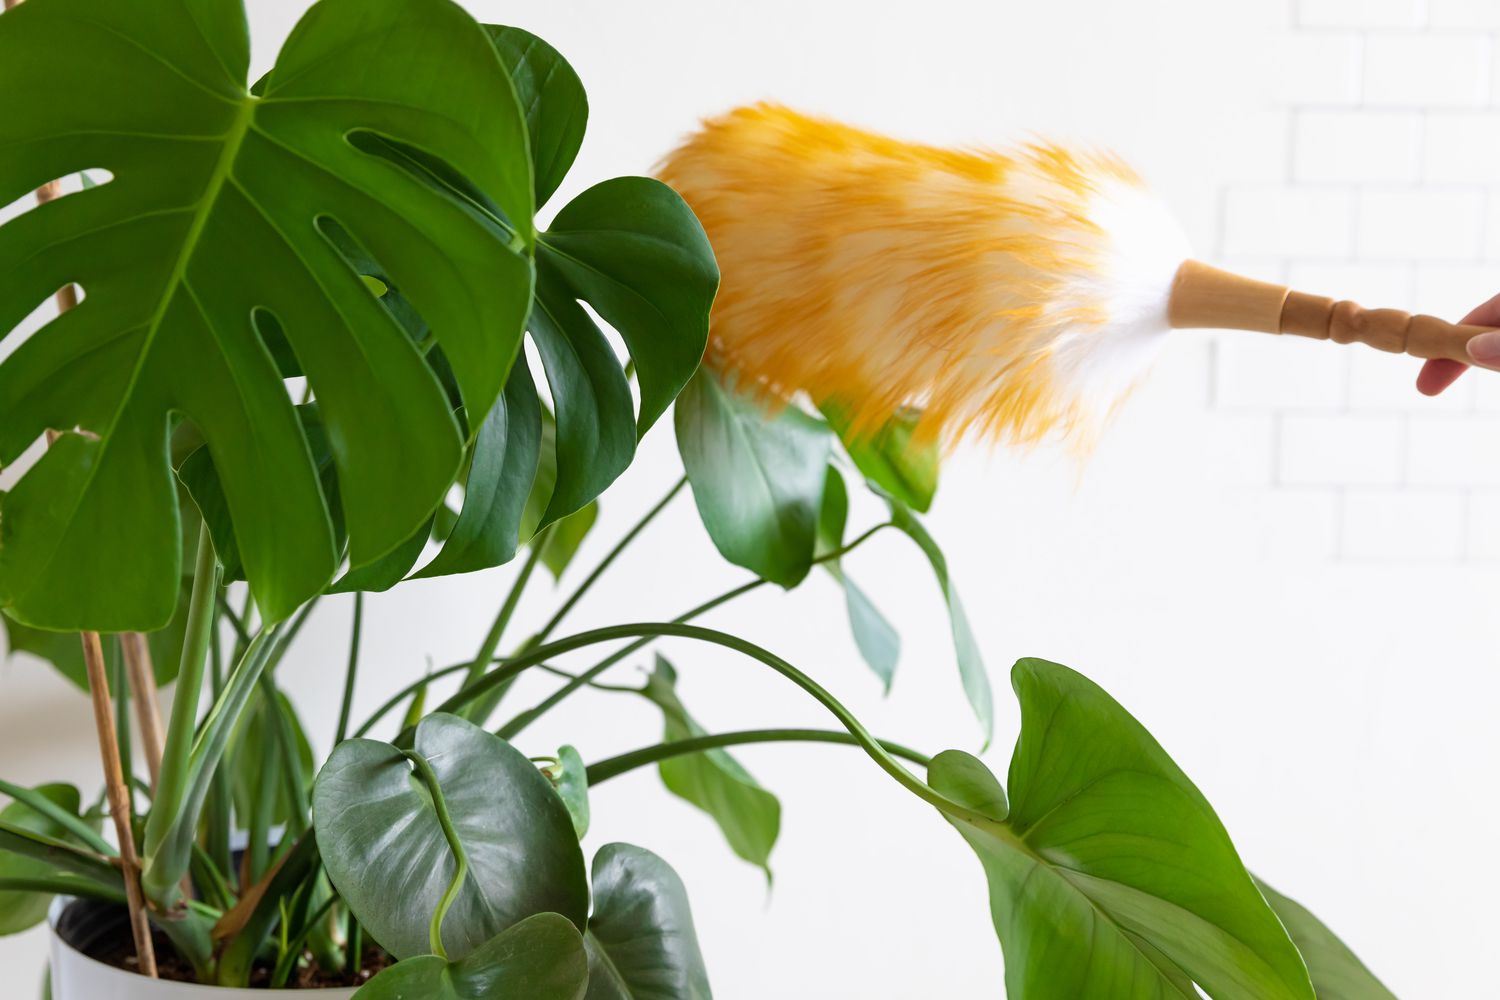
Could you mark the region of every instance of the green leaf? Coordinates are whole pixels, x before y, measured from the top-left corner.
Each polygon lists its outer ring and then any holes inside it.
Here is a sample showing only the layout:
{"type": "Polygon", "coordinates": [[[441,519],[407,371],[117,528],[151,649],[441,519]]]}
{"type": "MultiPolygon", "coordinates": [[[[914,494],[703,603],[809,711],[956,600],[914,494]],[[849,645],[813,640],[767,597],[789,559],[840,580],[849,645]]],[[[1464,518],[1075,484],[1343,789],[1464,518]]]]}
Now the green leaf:
{"type": "Polygon", "coordinates": [[[247,576],[264,619],[278,622],[326,585],[337,563],[333,531],[308,446],[265,334],[275,325],[313,387],[329,430],[354,566],[371,563],[411,536],[439,504],[459,468],[463,442],[443,386],[328,233],[338,227],[380,263],[431,328],[472,412],[488,413],[517,354],[530,301],[533,191],[525,120],[488,37],[457,5],[437,0],[319,0],[291,33],[259,99],[247,93],[249,43],[244,11],[237,0],[198,0],[188,9],[173,0],[74,0],[21,7],[0,19],[0,91],[17,96],[0,120],[0,196],[7,204],[43,181],[95,166],[111,171],[113,181],[26,212],[0,227],[0,333],[10,330],[57,287],[74,280],[88,293],[84,304],[44,327],[0,363],[0,464],[8,463],[50,427],[82,429],[63,434],[6,497],[0,525],[0,603],[26,624],[53,629],[152,630],[168,623],[176,606],[180,565],[177,501],[166,447],[174,413],[201,429],[222,481],[247,576]],[[425,165],[389,154],[392,147],[420,149],[484,192],[506,217],[502,227],[434,188],[425,165]],[[100,587],[98,579],[128,579],[130,587],[100,587]]]}
{"type": "MultiPolygon", "coordinates": [[[[850,579],[839,560],[828,559],[822,564],[839,583],[845,592],[847,614],[854,639],[862,658],[882,682],[888,694],[900,659],[900,638],[894,628],[875,606],[863,590],[850,579]]],[[[818,529],[817,556],[823,557],[843,547],[848,507],[848,493],[842,476],[831,463],[827,469],[818,529]]]]}
{"type": "Polygon", "coordinates": [[[562,745],[558,750],[558,761],[556,765],[541,769],[567,809],[568,819],[573,820],[573,831],[581,841],[588,830],[588,768],[583,767],[583,759],[571,745],[562,745]]]}
{"type": "Polygon", "coordinates": [[[956,750],[939,754],[928,769],[931,787],[981,816],[949,818],[979,856],[989,882],[992,918],[1005,954],[1007,992],[1012,1000],[1065,1000],[1095,996],[1121,1000],[1197,999],[1194,982],[1213,1000],[1313,1000],[1313,989],[1301,957],[1246,871],[1211,806],[1144,728],[1096,685],[1071,670],[1045,661],[1022,659],[1011,675],[1021,706],[1021,732],[1009,770],[1010,806],[1000,785],[978,759],[956,750]]]}
{"type": "Polygon", "coordinates": [[[556,765],[545,767],[542,772],[548,777],[568,811],[577,838],[581,841],[586,834],[590,824],[590,810],[586,772],[586,767],[578,751],[571,744],[559,747],[556,765]]]}
{"type": "Polygon", "coordinates": [[[691,381],[678,400],[675,417],[678,446],[703,524],[720,553],[730,561],[788,589],[803,580],[814,557],[818,520],[831,441],[826,425],[791,405],[773,413],[705,368],[691,381]]]}
{"type": "Polygon", "coordinates": [[[555,480],[537,530],[579,509],[603,492],[629,465],[635,452],[634,405],[627,380],[612,347],[587,313],[546,267],[539,267],[536,299],[529,326],[551,389],[555,419],[555,480]]]}
{"type": "MultiPolygon", "coordinates": [[[[414,747],[433,767],[470,863],[469,874],[443,925],[443,940],[450,957],[459,960],[515,922],[534,913],[557,911],[583,927],[589,901],[583,858],[566,808],[547,780],[528,759],[503,740],[453,715],[433,714],[416,728],[414,747]]],[[[412,776],[412,765],[394,745],[357,738],[336,747],[314,784],[313,809],[319,843],[330,879],[372,938],[400,959],[428,952],[428,923],[455,871],[455,863],[427,791],[412,776]]]]}
{"type": "Polygon", "coordinates": [[[544,541],[540,559],[552,574],[555,580],[559,580],[577,553],[579,548],[596,523],[598,512],[598,501],[592,501],[587,506],[555,523],[544,541]]]}
{"type": "MultiPolygon", "coordinates": [[[[0,631],[6,634],[8,651],[29,653],[49,663],[80,690],[86,693],[89,688],[79,635],[75,632],[58,632],[33,628],[16,622],[0,611],[0,631]]],[[[166,628],[147,634],[148,648],[151,655],[153,674],[159,687],[174,681],[178,669],[186,620],[186,607],[191,588],[191,579],[185,577],[180,595],[180,603],[171,623],[166,628]]]]}
{"type": "Polygon", "coordinates": [[[636,846],[614,842],[600,849],[593,861],[594,910],[585,940],[588,950],[590,971],[587,1000],[710,1000],[712,995],[693,923],[687,893],[679,876],[661,857],[636,846]]]}
{"type": "Polygon", "coordinates": [[[894,501],[890,504],[892,512],[892,524],[911,538],[928,558],[944,595],[948,608],[957,664],[965,694],[982,728],[986,746],[993,737],[993,695],[988,675],[959,594],[950,577],[945,555],[925,527],[905,505],[894,501]]]}
{"type": "Polygon", "coordinates": [[[940,463],[940,449],[936,439],[928,441],[916,439],[914,433],[920,418],[920,410],[903,409],[883,425],[872,430],[858,429],[850,422],[845,408],[830,400],[820,404],[821,411],[838,434],[855,466],[869,481],[894,498],[920,512],[927,512],[937,489],[940,463]]]}
{"type": "Polygon", "coordinates": [[[491,40],[502,61],[509,70],[519,103],[524,112],[530,140],[535,188],[535,201],[538,207],[546,203],[572,166],[584,137],[588,115],[587,97],[579,76],[560,54],[543,40],[520,28],[486,24],[491,40]]]}
{"type": "Polygon", "coordinates": [[[462,508],[440,552],[415,576],[426,577],[461,573],[502,565],[515,556],[518,545],[524,508],[537,474],[542,436],[541,408],[528,366],[521,361],[514,366],[504,392],[481,425],[474,441],[462,508]]]}
{"type": "MultiPolygon", "coordinates": [[[[0,935],[15,934],[41,923],[45,918],[53,897],[52,893],[0,889],[0,935]]],[[[12,828],[31,832],[63,843],[82,844],[80,838],[57,820],[21,801],[14,801],[0,810],[0,822],[12,828]]],[[[77,877],[41,860],[0,851],[0,881],[14,879],[52,879],[63,885],[77,877]]],[[[35,793],[70,816],[79,817],[81,802],[78,790],[67,784],[45,784],[34,789],[35,793]]]]}
{"type": "Polygon", "coordinates": [[[697,370],[707,344],[709,311],[718,288],[719,272],[704,230],[681,197],[663,183],[646,177],[618,177],[590,187],[562,209],[538,242],[538,269],[557,276],[577,298],[589,303],[622,337],[633,360],[641,394],[638,432],[642,435],[659,418],[697,370]]]}
{"type": "Polygon", "coordinates": [[[1277,914],[1307,965],[1318,1000],[1396,1000],[1395,996],[1326,925],[1299,903],[1277,892],[1258,878],[1256,883],[1269,905],[1277,914]]]}
{"type": "MultiPolygon", "coordinates": [[[[721,748],[667,759],[658,764],[663,782],[670,791],[707,813],[717,824],[737,856],[764,869],[770,878],[769,857],[779,834],[781,808],[778,798],[758,784],[731,754],[721,748]]],[[[707,734],[685,710],[676,690],[677,673],[668,661],[658,655],[643,694],[661,708],[664,718],[664,741],[675,741],[707,734]]]]}
{"type": "Polygon", "coordinates": [[[454,963],[432,955],[409,958],[379,973],[355,994],[356,1000],[553,1000],[583,1000],[588,987],[588,959],[578,929],[567,919],[555,913],[540,913],[522,920],[475,949],[465,958],[454,963]]]}

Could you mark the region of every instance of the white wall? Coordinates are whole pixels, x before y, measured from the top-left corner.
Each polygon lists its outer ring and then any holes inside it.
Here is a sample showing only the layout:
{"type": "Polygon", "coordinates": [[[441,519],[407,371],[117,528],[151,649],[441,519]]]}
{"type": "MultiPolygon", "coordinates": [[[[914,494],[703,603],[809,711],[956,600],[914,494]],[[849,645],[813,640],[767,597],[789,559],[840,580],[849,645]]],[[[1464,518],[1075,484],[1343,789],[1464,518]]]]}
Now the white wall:
{"type": "MultiPolygon", "coordinates": [[[[1408,360],[1251,335],[1180,333],[1085,471],[1056,455],[962,451],[950,460],[931,524],[944,541],[991,666],[1001,710],[991,765],[1003,775],[1017,720],[1005,669],[1018,655],[1045,655],[1087,672],[1141,718],[1213,801],[1251,867],[1322,914],[1403,997],[1466,999],[1496,994],[1484,962],[1500,924],[1491,904],[1500,880],[1481,854],[1500,834],[1494,787],[1500,690],[1489,614],[1500,583],[1500,377],[1468,378],[1440,401],[1416,397],[1408,360]]],[[[519,23],[549,38],[578,66],[593,99],[591,133],[564,197],[609,174],[644,171],[698,116],[766,96],[920,139],[998,144],[1029,130],[1118,148],[1152,178],[1206,256],[1376,305],[1420,305],[1453,316],[1498,289],[1500,115],[1491,74],[1500,6],[1459,0],[1234,0],[864,3],[559,2],[523,5],[473,0],[476,15],[519,23]]],[[[741,757],[786,806],[774,891],[728,852],[709,823],[640,773],[599,789],[589,847],[624,838],[662,852],[688,880],[718,997],[981,998],[1000,994],[1001,968],[977,863],[947,826],[849,750],[749,749],[741,757]]],[[[904,660],[889,700],[857,661],[834,588],[817,578],[792,596],[761,592],[713,618],[806,666],[882,733],[928,749],[977,744],[954,672],[939,598],[917,554],[891,536],[853,559],[850,568],[903,631],[904,660]]],[[[410,676],[472,654],[510,578],[510,570],[406,586],[370,602],[360,707],[367,710],[410,676]]],[[[717,560],[684,498],[600,587],[572,624],[665,618],[743,578],[717,560]]],[[[0,759],[11,780],[93,779],[86,704],[24,657],[12,658],[0,691],[0,759]]],[[[787,685],[729,657],[672,644],[687,700],[710,729],[827,722],[787,685]]],[[[655,740],[659,721],[634,700],[596,694],[546,719],[523,743],[534,754],[570,740],[589,760],[655,740]]],[[[280,676],[326,745],[336,713],[349,607],[329,600],[280,676]]],[[[605,503],[601,529],[582,555],[587,566],[677,475],[669,427],[660,428],[605,503]]],[[[295,15],[295,2],[260,0],[251,12],[262,66],[295,15]]],[[[34,935],[0,943],[0,961],[21,973],[42,960],[34,935]]],[[[522,607],[516,635],[545,617],[551,595],[541,586],[522,607]]],[[[527,704],[551,685],[533,680],[512,700],[527,704]]]]}

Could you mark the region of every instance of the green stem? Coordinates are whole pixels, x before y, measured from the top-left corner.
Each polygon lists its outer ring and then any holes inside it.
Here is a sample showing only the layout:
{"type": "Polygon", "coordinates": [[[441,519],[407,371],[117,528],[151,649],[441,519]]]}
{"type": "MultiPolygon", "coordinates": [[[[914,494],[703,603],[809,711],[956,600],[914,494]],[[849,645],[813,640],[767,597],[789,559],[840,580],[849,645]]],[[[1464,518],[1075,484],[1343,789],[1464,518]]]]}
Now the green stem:
{"type": "Polygon", "coordinates": [[[845,706],[812,679],[787,661],[748,641],[721,631],[681,623],[632,623],[593,630],[555,641],[505,663],[472,687],[456,694],[438,711],[449,711],[536,664],[577,648],[628,637],[680,637],[715,644],[737,651],[771,668],[795,684],[826,708],[854,738],[856,743],[899,784],[949,816],[967,821],[988,829],[995,825],[992,819],[948,799],[901,765],[845,706]]]}
{"type": "MultiPolygon", "coordinates": [[[[187,796],[199,701],[201,697],[210,635],[214,623],[218,583],[218,567],[209,530],[205,522],[200,527],[197,556],[175,693],[156,792],[145,829],[143,855],[148,876],[154,860],[180,817],[187,796]]],[[[162,906],[171,906],[177,895],[177,881],[186,870],[187,858],[184,851],[181,870],[170,880],[143,880],[145,892],[152,901],[162,906]]]]}
{"type": "Polygon", "coordinates": [[[272,989],[281,989],[285,984],[297,962],[305,950],[307,939],[316,927],[318,921],[327,915],[339,897],[331,892],[328,897],[301,926],[300,930],[287,943],[274,969],[270,985],[272,989]]]}
{"type": "MultiPolygon", "coordinates": [[[[654,636],[633,642],[581,673],[533,707],[520,713],[502,726],[497,732],[503,738],[512,739],[542,715],[583,687],[592,683],[600,675],[614,665],[650,643],[654,636]]],[[[692,620],[729,601],[766,585],[769,581],[762,578],[748,582],[719,595],[672,619],[674,624],[681,624],[692,620]]],[[[813,565],[836,561],[863,544],[880,531],[891,526],[889,522],[883,522],[872,527],[839,549],[826,553],[812,561],[813,565]]]]}
{"type": "Polygon", "coordinates": [[[106,856],[113,856],[118,852],[84,820],[59,806],[50,799],[34,790],[15,785],[0,779],[0,792],[25,805],[61,826],[93,849],[106,856]]]}
{"type": "Polygon", "coordinates": [[[465,850],[452,821],[440,783],[432,766],[421,754],[409,750],[402,752],[412,763],[431,796],[436,814],[445,837],[456,861],[455,873],[434,911],[429,928],[429,946],[433,954],[445,959],[447,955],[441,939],[441,931],[443,920],[462,889],[468,872],[468,860],[465,850]]]}
{"type": "Polygon", "coordinates": [[[352,702],[355,686],[360,647],[362,623],[363,592],[355,592],[349,655],[344,688],[334,744],[336,746],[344,741],[347,734],[352,702]]]}
{"type": "Polygon", "coordinates": [[[469,665],[465,686],[481,677],[495,657],[504,633],[535,568],[552,529],[549,525],[531,544],[528,556],[512,585],[478,652],[469,665]]]}
{"type": "Polygon", "coordinates": [[[651,509],[646,512],[606,555],[565,601],[537,634],[535,642],[544,641],[621,554],[640,534],[671,502],[687,484],[687,478],[683,475],[651,509]]]}
{"type": "Polygon", "coordinates": [[[86,896],[124,905],[126,900],[123,889],[116,890],[103,888],[88,880],[60,874],[49,875],[0,877],[0,891],[43,893],[49,895],[86,896]]]}
{"type": "MultiPolygon", "coordinates": [[[[811,742],[859,746],[859,740],[845,731],[791,728],[740,731],[706,735],[649,746],[591,764],[586,771],[589,788],[640,767],[681,756],[724,747],[761,743],[811,742]]],[[[929,756],[895,742],[880,740],[880,745],[893,756],[904,759],[925,768],[932,760],[929,756]]]]}

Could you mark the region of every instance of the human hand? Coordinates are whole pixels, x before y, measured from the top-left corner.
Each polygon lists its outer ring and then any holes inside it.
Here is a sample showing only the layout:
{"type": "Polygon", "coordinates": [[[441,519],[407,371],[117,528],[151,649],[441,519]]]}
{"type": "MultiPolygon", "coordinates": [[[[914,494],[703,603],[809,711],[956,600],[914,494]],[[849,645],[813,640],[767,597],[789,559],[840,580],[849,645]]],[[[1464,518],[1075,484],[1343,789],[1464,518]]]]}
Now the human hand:
{"type": "MultiPolygon", "coordinates": [[[[1429,396],[1438,395],[1460,377],[1470,366],[1457,361],[1446,359],[1427,360],[1419,373],[1416,385],[1420,392],[1429,396]]],[[[1468,353],[1474,365],[1500,371],[1500,330],[1479,335],[1469,340],[1467,346],[1468,353]]],[[[1473,310],[1462,319],[1461,323],[1500,328],[1500,295],[1496,295],[1473,310]]]]}

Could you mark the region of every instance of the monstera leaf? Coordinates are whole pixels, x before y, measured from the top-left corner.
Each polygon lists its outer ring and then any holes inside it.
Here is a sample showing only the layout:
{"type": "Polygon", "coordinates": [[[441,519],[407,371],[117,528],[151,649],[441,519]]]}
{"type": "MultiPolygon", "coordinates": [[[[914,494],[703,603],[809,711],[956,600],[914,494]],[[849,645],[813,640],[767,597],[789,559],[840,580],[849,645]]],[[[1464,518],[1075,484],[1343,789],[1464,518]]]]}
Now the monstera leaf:
{"type": "Polygon", "coordinates": [[[247,91],[248,33],[240,0],[34,0],[0,17],[0,91],[10,96],[0,123],[0,203],[10,203],[44,182],[86,169],[109,172],[109,182],[26,212],[0,228],[0,333],[11,329],[57,288],[76,281],[86,300],[24,342],[0,366],[0,463],[10,462],[49,428],[65,432],[5,499],[0,524],[0,603],[26,624],[54,629],[149,630],[166,624],[176,603],[180,547],[166,436],[178,415],[199,427],[217,468],[247,577],[266,620],[281,619],[330,580],[338,559],[328,509],[277,359],[292,356],[316,395],[332,451],[353,565],[378,560],[428,520],[460,467],[464,438],[440,379],[341,246],[355,245],[381,264],[425,322],[470,413],[488,414],[506,381],[530,306],[533,192],[527,129],[512,86],[486,34],[451,0],[321,0],[302,18],[257,97],[247,91]],[[454,176],[484,195],[485,212],[450,191],[454,176]]]}
{"type": "Polygon", "coordinates": [[[949,818],[979,856],[988,880],[993,921],[1004,951],[1009,1000],[1072,1000],[1079,997],[1109,997],[1113,1000],[1198,1000],[1200,990],[1213,1000],[1315,1000],[1308,969],[1289,935],[1243,865],[1210,804],[1140,724],[1091,681],[1064,667],[1038,660],[1020,660],[1012,673],[1023,722],[1009,772],[1009,796],[981,761],[957,750],[935,756],[928,771],[931,786],[970,812],[949,818]]]}
{"type": "MultiPolygon", "coordinates": [[[[639,438],[662,414],[696,370],[707,343],[708,314],[718,285],[718,272],[706,236],[684,201],[666,185],[646,177],[620,177],[592,186],[562,208],[547,231],[537,236],[537,290],[527,327],[550,392],[551,416],[525,395],[536,390],[519,364],[503,397],[488,411],[467,410],[468,422],[479,429],[469,455],[463,506],[454,529],[437,555],[416,574],[425,577],[474,571],[506,563],[534,532],[587,508],[632,462],[639,438]],[[617,331],[628,351],[641,392],[637,408],[626,372],[595,314],[617,331]],[[542,500],[537,513],[524,513],[529,498],[542,500]]],[[[587,119],[588,103],[579,77],[556,50],[521,28],[486,26],[496,51],[511,75],[529,133],[538,205],[552,195],[578,153],[587,119]]],[[[396,583],[415,565],[430,534],[424,524],[372,582],[381,588],[396,583]]],[[[447,179],[433,183],[483,217],[495,214],[481,192],[447,179]]],[[[559,552],[554,548],[547,560],[555,568],[559,552]]]]}
{"type": "Polygon", "coordinates": [[[686,890],[679,876],[662,858],[646,850],[625,843],[611,843],[598,850],[592,866],[594,907],[585,937],[589,967],[587,1000],[712,1000],[707,973],[698,943],[686,890]]]}

